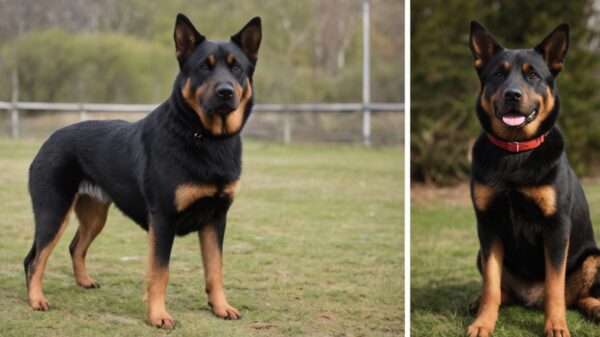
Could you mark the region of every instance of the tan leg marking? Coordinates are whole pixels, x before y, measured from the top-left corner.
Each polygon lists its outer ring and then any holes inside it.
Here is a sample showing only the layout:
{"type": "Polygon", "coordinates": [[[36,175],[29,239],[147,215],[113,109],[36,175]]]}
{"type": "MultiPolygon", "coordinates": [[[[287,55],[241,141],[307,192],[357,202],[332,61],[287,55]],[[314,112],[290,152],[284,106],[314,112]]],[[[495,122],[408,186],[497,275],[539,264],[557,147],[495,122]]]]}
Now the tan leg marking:
{"type": "Polygon", "coordinates": [[[492,335],[498,316],[498,312],[502,297],[501,293],[501,282],[502,268],[504,253],[504,248],[501,240],[497,238],[493,241],[487,261],[481,256],[482,261],[483,279],[483,289],[477,315],[475,321],[468,327],[467,336],[472,337],[488,337],[492,335]]]}
{"type": "Polygon", "coordinates": [[[52,251],[62,236],[69,221],[70,214],[73,207],[72,205],[67,212],[61,225],[60,228],[55,237],[48,245],[36,254],[36,258],[31,262],[35,264],[34,272],[30,276],[28,290],[28,300],[31,307],[35,310],[46,311],[50,309],[50,305],[44,296],[42,285],[45,268],[49,257],[52,251]]]}
{"type": "Polygon", "coordinates": [[[184,210],[192,204],[198,200],[205,197],[210,197],[214,196],[217,192],[217,187],[213,185],[187,183],[177,186],[175,193],[175,206],[177,211],[180,212],[184,210]]]}
{"type": "Polygon", "coordinates": [[[545,216],[549,217],[555,214],[556,210],[556,192],[553,186],[549,185],[541,186],[526,187],[520,188],[520,192],[527,197],[533,200],[538,206],[542,212],[545,216]]]}
{"type": "Polygon", "coordinates": [[[221,318],[238,320],[241,317],[238,310],[233,307],[227,302],[224,290],[222,275],[222,253],[220,248],[218,235],[214,226],[209,224],[203,227],[199,232],[204,270],[205,274],[206,291],[208,295],[209,305],[214,315],[221,318]]]}
{"type": "Polygon", "coordinates": [[[100,286],[96,281],[90,278],[86,270],[85,259],[88,248],[92,242],[102,230],[106,222],[108,211],[110,204],[103,203],[86,195],[80,195],[75,204],[75,212],[79,222],[79,228],[70,246],[73,267],[76,283],[83,288],[99,288],[100,286]]]}
{"type": "Polygon", "coordinates": [[[566,320],[566,300],[565,293],[566,271],[566,258],[568,250],[568,242],[565,251],[565,257],[561,265],[558,269],[552,264],[549,251],[551,248],[544,245],[545,251],[545,268],[546,272],[545,285],[545,296],[544,300],[545,314],[545,326],[544,331],[546,337],[555,336],[570,337],[566,320]]]}
{"type": "Polygon", "coordinates": [[[166,309],[166,292],[169,276],[169,270],[168,266],[160,266],[155,251],[155,233],[151,224],[148,231],[148,241],[149,245],[148,256],[148,262],[146,277],[146,293],[145,297],[148,315],[148,324],[152,326],[160,328],[175,329],[175,321],[169,314],[166,309]]]}
{"type": "Polygon", "coordinates": [[[475,181],[473,189],[474,198],[473,198],[475,206],[479,211],[483,211],[487,210],[496,193],[493,188],[487,185],[475,181]]]}

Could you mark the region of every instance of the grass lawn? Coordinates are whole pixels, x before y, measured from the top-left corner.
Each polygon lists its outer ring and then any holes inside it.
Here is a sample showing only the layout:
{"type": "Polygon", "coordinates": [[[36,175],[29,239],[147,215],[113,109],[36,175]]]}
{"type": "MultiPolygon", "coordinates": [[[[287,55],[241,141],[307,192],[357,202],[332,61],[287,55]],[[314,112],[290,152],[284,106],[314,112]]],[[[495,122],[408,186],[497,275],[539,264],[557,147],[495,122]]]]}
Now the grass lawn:
{"type": "MultiPolygon", "coordinates": [[[[482,281],[475,264],[478,247],[475,218],[469,197],[468,186],[464,185],[455,188],[435,191],[418,188],[413,191],[411,220],[411,336],[443,337],[464,336],[466,329],[473,319],[468,315],[467,306],[471,299],[481,291],[482,281]]],[[[542,310],[532,310],[517,306],[503,306],[500,310],[499,319],[496,325],[494,337],[516,337],[543,336],[544,314],[542,310]]],[[[572,337],[585,337],[600,336],[600,326],[588,321],[577,310],[569,310],[567,314],[568,323],[572,337]]],[[[587,181],[583,184],[590,207],[598,241],[600,230],[600,181],[587,181]]]]}
{"type": "Polygon", "coordinates": [[[18,141],[1,140],[0,145],[0,301],[0,336],[306,336],[403,336],[403,153],[398,148],[366,149],[360,147],[325,145],[281,145],[246,142],[241,191],[230,212],[224,250],[224,280],[229,302],[241,311],[243,319],[239,321],[225,321],[213,317],[207,306],[198,240],[196,235],[176,239],[173,250],[167,300],[168,311],[179,323],[172,333],[151,328],[145,324],[145,307],[143,303],[146,244],[146,233],[112,206],[106,228],[90,248],[87,260],[90,275],[101,283],[102,289],[84,290],[74,284],[68,247],[78,225],[74,218],[49,260],[44,285],[46,297],[54,308],[48,312],[34,312],[27,306],[22,261],[32,242],[33,229],[32,216],[26,186],[28,165],[41,144],[34,141],[18,141]]]}

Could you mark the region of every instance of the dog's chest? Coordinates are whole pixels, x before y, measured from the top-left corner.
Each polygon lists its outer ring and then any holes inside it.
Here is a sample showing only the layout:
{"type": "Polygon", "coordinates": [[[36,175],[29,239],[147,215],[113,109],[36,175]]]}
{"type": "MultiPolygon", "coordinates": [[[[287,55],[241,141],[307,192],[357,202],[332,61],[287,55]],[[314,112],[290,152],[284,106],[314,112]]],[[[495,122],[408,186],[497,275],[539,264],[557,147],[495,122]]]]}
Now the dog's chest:
{"type": "Polygon", "coordinates": [[[505,237],[511,237],[517,241],[525,241],[531,245],[538,245],[542,239],[542,234],[545,228],[551,225],[551,220],[556,210],[556,197],[553,189],[546,186],[539,186],[537,187],[531,187],[511,188],[499,191],[495,201],[492,206],[498,220],[503,219],[503,221],[498,221],[497,226],[505,233],[505,237]]]}
{"type": "Polygon", "coordinates": [[[238,179],[222,185],[191,183],[184,183],[177,186],[174,195],[174,206],[177,213],[177,235],[184,235],[197,230],[201,227],[213,221],[217,212],[226,211],[240,189],[240,183],[238,179]]]}

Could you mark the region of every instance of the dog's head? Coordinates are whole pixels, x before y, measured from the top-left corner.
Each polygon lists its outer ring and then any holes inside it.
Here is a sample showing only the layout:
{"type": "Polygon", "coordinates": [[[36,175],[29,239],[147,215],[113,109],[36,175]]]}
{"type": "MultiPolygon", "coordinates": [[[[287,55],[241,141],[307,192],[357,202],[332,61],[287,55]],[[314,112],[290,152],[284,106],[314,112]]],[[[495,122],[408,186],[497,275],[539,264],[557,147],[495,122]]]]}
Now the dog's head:
{"type": "Polygon", "coordinates": [[[477,110],[479,119],[484,129],[495,136],[508,141],[522,141],[532,139],[544,134],[552,128],[558,115],[559,105],[555,83],[555,79],[563,67],[563,63],[569,46],[569,25],[565,23],[560,25],[532,49],[504,49],[480,23],[472,21],[470,33],[470,46],[481,85],[481,91],[477,101],[477,110]]]}
{"type": "Polygon", "coordinates": [[[180,94],[185,104],[194,111],[198,118],[204,133],[214,137],[227,137],[240,132],[250,113],[253,103],[253,97],[252,78],[256,64],[262,34],[260,17],[256,17],[249,21],[237,34],[233,35],[229,41],[212,41],[208,40],[196,30],[188,18],[182,14],[178,14],[176,21],[174,35],[176,50],[176,56],[180,67],[180,71],[175,86],[176,94],[180,94]]]}

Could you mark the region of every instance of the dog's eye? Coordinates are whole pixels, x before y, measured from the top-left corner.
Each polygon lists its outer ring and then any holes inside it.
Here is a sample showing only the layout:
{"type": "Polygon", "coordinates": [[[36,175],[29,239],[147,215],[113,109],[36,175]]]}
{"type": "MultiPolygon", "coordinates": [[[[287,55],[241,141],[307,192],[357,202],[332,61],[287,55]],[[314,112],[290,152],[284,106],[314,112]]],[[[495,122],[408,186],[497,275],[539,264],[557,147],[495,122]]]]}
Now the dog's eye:
{"type": "Polygon", "coordinates": [[[539,77],[539,75],[537,73],[533,72],[529,72],[528,75],[527,75],[529,79],[534,80],[538,79],[539,77]]]}
{"type": "Polygon", "coordinates": [[[202,63],[199,68],[201,70],[205,71],[210,69],[210,66],[206,63],[202,63]]]}
{"type": "Polygon", "coordinates": [[[494,75],[495,77],[500,78],[504,78],[504,73],[500,72],[496,72],[494,75]]]}
{"type": "Polygon", "coordinates": [[[234,71],[240,71],[241,69],[241,68],[238,64],[235,64],[231,65],[231,70],[234,71]]]}

